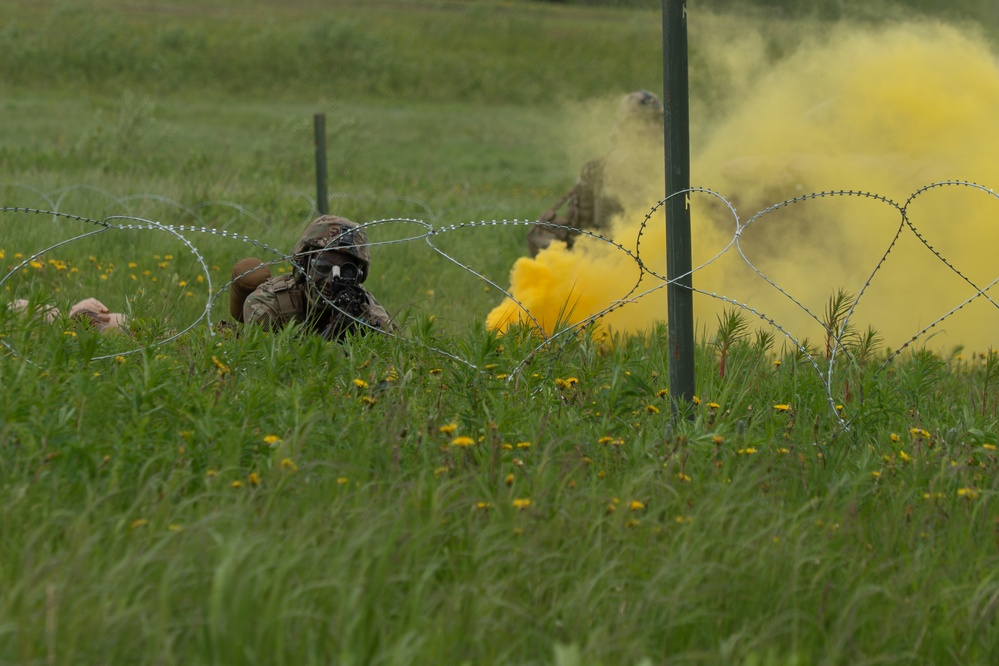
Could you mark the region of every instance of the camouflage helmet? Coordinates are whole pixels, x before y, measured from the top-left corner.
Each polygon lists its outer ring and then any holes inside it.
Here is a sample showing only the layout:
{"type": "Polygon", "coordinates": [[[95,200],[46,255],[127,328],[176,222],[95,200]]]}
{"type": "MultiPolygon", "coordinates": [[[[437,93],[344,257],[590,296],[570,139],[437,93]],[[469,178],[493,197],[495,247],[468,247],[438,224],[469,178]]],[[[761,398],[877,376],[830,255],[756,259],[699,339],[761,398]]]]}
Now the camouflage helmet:
{"type": "Polygon", "coordinates": [[[618,113],[618,123],[630,123],[636,121],[644,121],[648,123],[661,124],[663,120],[664,108],[660,98],[650,91],[644,90],[637,90],[625,96],[621,102],[618,113]]]}
{"type": "Polygon", "coordinates": [[[351,256],[358,262],[360,270],[359,282],[364,282],[368,274],[370,259],[368,235],[358,224],[340,216],[324,215],[310,223],[292,250],[292,259],[304,269],[307,264],[308,257],[312,252],[326,250],[341,252],[351,256]]]}

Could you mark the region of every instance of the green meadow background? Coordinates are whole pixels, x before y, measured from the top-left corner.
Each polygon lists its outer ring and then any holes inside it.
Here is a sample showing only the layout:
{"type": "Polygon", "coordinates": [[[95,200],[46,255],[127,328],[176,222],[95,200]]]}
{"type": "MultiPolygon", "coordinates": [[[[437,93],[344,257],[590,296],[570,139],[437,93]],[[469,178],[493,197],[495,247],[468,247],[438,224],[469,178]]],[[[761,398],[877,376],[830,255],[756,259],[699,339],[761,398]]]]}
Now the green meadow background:
{"type": "MultiPolygon", "coordinates": [[[[915,348],[893,360],[872,331],[848,330],[834,359],[814,340],[815,364],[735,311],[703,325],[696,354],[697,400],[672,417],[665,327],[632,336],[564,335],[546,343],[526,329],[496,337],[482,323],[502,294],[464,267],[504,284],[512,262],[524,253],[526,225],[468,226],[468,222],[533,219],[571,186],[587,148],[568,129],[566,117],[637,88],[662,89],[661,6],[658,2],[292,1],[14,2],[0,4],[0,193],[6,212],[0,213],[0,263],[5,299],[29,298],[34,315],[0,309],[0,664],[105,664],[990,664],[999,659],[998,354],[957,349],[948,354],[915,348]],[[197,320],[235,261],[250,254],[278,262],[315,211],[313,117],[326,113],[332,210],[360,222],[395,218],[370,230],[376,246],[370,288],[399,320],[402,337],[367,336],[335,346],[298,333],[217,335],[197,320]],[[131,334],[102,336],[41,313],[91,294],[132,315],[131,334]],[[101,231],[101,221],[186,225],[182,236],[146,227],[101,231]],[[445,230],[433,242],[466,266],[457,266],[420,239],[428,225],[445,230]]],[[[715,2],[688,2],[694,150],[726,104],[730,81],[700,37],[756,29],[767,35],[768,62],[776,62],[834,19],[879,24],[927,15],[972,25],[994,40],[999,24],[991,2],[715,2]]],[[[833,295],[824,319],[833,331],[844,310],[833,295]]],[[[228,310],[224,289],[209,310],[215,320],[228,310]]]]}

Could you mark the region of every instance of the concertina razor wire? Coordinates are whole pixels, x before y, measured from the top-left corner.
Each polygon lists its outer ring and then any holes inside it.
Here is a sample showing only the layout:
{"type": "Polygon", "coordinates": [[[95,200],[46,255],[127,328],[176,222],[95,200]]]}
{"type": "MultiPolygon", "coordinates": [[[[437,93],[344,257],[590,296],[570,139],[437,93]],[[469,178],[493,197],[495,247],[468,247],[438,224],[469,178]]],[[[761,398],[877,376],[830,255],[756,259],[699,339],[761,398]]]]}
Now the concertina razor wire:
{"type": "MultiPolygon", "coordinates": [[[[970,295],[915,332],[881,362],[877,372],[884,371],[899,355],[975,300],[982,299],[999,309],[999,304],[987,293],[999,280],[999,275],[985,284],[978,284],[943,255],[909,219],[909,208],[922,194],[942,188],[970,188],[998,200],[999,193],[971,181],[949,180],[931,183],[916,190],[902,204],[876,193],[854,190],[829,190],[800,195],[768,206],[742,222],[734,205],[718,192],[696,186],[670,196],[704,195],[717,202],[735,227],[731,237],[715,254],[675,280],[683,280],[734,252],[749,270],[824,330],[828,343],[824,358],[804,339],[771,314],[745,302],[717,292],[691,287],[696,293],[742,311],[782,335],[822,380],[831,413],[846,430],[857,415],[845,420],[836,406],[834,383],[837,356],[844,356],[849,364],[855,361],[845,340],[855,310],[904,233],[910,234],[952,273],[970,288],[970,295]],[[846,197],[869,199],[890,209],[899,221],[893,236],[832,330],[827,321],[764,272],[746,252],[742,242],[766,216],[819,199],[846,197]]],[[[7,273],[0,278],[0,287],[8,284],[17,274],[59,248],[106,233],[131,231],[160,232],[182,244],[199,268],[209,294],[199,316],[186,326],[148,345],[121,352],[129,355],[175,340],[202,325],[215,336],[212,313],[217,298],[228,295],[229,287],[238,277],[213,283],[208,261],[192,238],[201,234],[254,247],[270,258],[262,262],[269,267],[288,262],[290,256],[251,236],[224,228],[239,222],[266,224],[262,216],[240,205],[224,201],[203,202],[192,207],[159,195],[145,194],[116,197],[98,188],[78,185],[51,192],[16,184],[0,184],[4,187],[26,190],[46,207],[3,206],[0,212],[12,215],[50,216],[53,222],[73,221],[94,227],[91,231],[65,238],[12,262],[7,273]],[[69,194],[86,191],[127,209],[128,204],[139,201],[178,211],[193,224],[166,224],[135,215],[118,214],[96,219],[60,211],[69,194]],[[225,210],[228,216],[220,227],[207,225],[204,210],[225,210]]],[[[582,236],[606,245],[630,260],[638,268],[636,281],[622,297],[613,300],[598,311],[548,334],[536,315],[508,289],[439,246],[438,239],[464,229],[503,226],[557,226],[551,223],[517,219],[481,220],[441,226],[416,218],[384,218],[360,224],[372,239],[378,236],[377,228],[392,224],[417,228],[417,232],[402,238],[369,241],[369,247],[423,241],[429,250],[511,300],[539,335],[539,343],[507,375],[507,381],[514,381],[534,354],[541,351],[557,355],[564,346],[559,344],[593,325],[610,313],[667,287],[671,281],[643,260],[643,238],[668,199],[662,199],[649,210],[639,224],[634,251],[615,240],[586,229],[574,229],[582,236]]],[[[418,346],[478,370],[476,364],[454,352],[407,338],[404,334],[378,330],[382,334],[418,346]]],[[[314,201],[303,193],[289,195],[303,200],[314,214],[314,201]]],[[[3,336],[0,342],[12,355],[19,351],[3,336]]],[[[433,217],[429,206],[408,197],[407,202],[418,203],[433,217]]],[[[653,248],[645,253],[664,253],[664,248],[653,248]]],[[[93,360],[112,358],[118,354],[106,354],[93,360]]]]}

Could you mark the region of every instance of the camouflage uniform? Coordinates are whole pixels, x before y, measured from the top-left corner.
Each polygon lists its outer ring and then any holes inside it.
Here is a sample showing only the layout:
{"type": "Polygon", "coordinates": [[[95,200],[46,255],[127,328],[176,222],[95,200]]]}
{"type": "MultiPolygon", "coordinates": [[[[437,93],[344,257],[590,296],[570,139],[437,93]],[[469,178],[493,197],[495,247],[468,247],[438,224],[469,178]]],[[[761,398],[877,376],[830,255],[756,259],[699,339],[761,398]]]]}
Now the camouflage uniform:
{"type": "Polygon", "coordinates": [[[344,218],[326,215],[319,218],[310,224],[292,252],[293,272],[266,280],[247,296],[242,306],[242,320],[247,324],[256,324],[269,331],[278,330],[292,321],[304,324],[306,328],[329,339],[339,339],[351,331],[371,328],[388,331],[394,328],[388,313],[374,297],[360,286],[367,276],[370,261],[366,233],[354,223],[344,218]],[[317,282],[310,277],[310,259],[322,250],[345,254],[357,261],[360,274],[354,282],[336,284],[333,291],[321,293],[317,282]]]}
{"type": "MultiPolygon", "coordinates": [[[[602,157],[586,163],[572,189],[550,209],[540,216],[537,224],[530,229],[527,236],[527,244],[532,257],[555,240],[565,242],[570,249],[582,229],[603,234],[609,230],[612,218],[624,212],[624,207],[618,198],[609,193],[607,183],[610,167],[608,157],[602,157]],[[559,212],[564,206],[566,213],[559,217],[559,212]]],[[[626,144],[625,135],[637,129],[645,133],[650,128],[661,127],[663,107],[658,97],[647,91],[641,90],[629,94],[622,101],[614,133],[615,138],[626,144]]],[[[618,159],[628,156],[616,155],[618,159]]]]}

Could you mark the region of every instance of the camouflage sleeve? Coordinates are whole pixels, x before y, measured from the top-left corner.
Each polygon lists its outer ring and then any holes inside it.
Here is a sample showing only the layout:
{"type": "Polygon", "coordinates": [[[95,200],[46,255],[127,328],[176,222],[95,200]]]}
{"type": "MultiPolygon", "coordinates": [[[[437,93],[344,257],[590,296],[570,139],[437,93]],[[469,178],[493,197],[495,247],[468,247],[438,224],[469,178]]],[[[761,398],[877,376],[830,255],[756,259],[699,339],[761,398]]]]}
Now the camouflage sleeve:
{"type": "Polygon", "coordinates": [[[368,300],[368,305],[367,310],[363,318],[364,322],[370,326],[383,331],[395,333],[399,330],[392,320],[387,311],[377,300],[374,296],[367,292],[368,300]]]}
{"type": "Polygon", "coordinates": [[[282,327],[285,323],[280,316],[277,297],[274,291],[271,281],[267,281],[256,289],[246,298],[243,308],[243,320],[248,325],[257,325],[268,331],[273,331],[282,327]]]}

